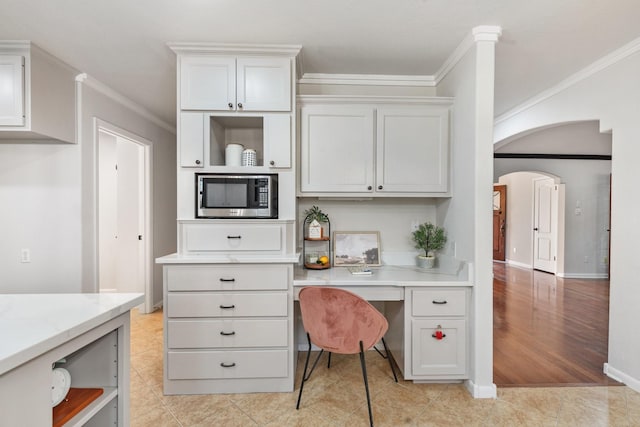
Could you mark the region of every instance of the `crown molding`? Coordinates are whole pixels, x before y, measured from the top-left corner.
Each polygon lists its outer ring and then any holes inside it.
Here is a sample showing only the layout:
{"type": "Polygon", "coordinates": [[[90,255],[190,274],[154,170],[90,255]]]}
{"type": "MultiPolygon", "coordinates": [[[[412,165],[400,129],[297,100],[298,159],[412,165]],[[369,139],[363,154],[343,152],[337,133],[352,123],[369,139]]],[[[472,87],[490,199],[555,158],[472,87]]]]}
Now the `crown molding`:
{"type": "Polygon", "coordinates": [[[443,64],[441,68],[436,72],[435,77],[436,86],[446,76],[463,57],[470,48],[477,42],[484,41],[497,42],[502,32],[501,26],[494,26],[484,25],[475,27],[467,35],[443,64]]]}
{"type": "Polygon", "coordinates": [[[640,38],[637,38],[618,49],[603,57],[553,86],[528,99],[528,100],[495,118],[494,124],[499,124],[525,111],[586,79],[611,66],[639,52],[640,52],[640,38]]]}
{"type": "Polygon", "coordinates": [[[323,84],[346,85],[366,85],[389,86],[407,86],[432,87],[436,85],[433,76],[423,75],[387,75],[365,74],[336,74],[314,73],[304,73],[297,83],[304,84],[323,84]]]}
{"type": "Polygon", "coordinates": [[[185,53],[198,54],[210,54],[215,53],[228,54],[235,53],[261,55],[273,55],[296,56],[303,47],[300,45],[282,45],[260,44],[244,44],[222,43],[196,42],[170,42],[166,44],[170,49],[179,54],[185,53]]]}
{"type": "Polygon", "coordinates": [[[148,110],[126,97],[117,92],[106,85],[85,73],[81,73],[76,76],[76,82],[84,84],[134,112],[139,115],[167,131],[175,135],[176,133],[176,127],[159,118],[148,110]]]}
{"type": "Polygon", "coordinates": [[[298,95],[297,98],[298,105],[306,105],[318,103],[323,104],[333,103],[342,104],[400,104],[404,105],[408,104],[451,105],[454,99],[450,97],[412,96],[389,96],[367,95],[298,95]]]}

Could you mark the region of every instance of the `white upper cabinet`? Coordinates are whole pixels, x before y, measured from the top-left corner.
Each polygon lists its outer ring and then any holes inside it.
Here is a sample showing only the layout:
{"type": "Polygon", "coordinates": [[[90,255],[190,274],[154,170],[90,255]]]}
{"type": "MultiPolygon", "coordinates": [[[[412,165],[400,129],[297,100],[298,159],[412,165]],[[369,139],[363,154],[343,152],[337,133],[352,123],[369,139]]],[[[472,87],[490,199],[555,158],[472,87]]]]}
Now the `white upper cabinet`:
{"type": "Polygon", "coordinates": [[[357,197],[449,197],[449,101],[437,98],[426,99],[419,103],[413,100],[363,99],[359,102],[351,98],[332,97],[330,102],[323,103],[320,96],[310,100],[300,96],[300,174],[299,193],[304,196],[357,197]]]}
{"type": "Polygon", "coordinates": [[[24,114],[24,56],[14,55],[0,55],[0,86],[1,90],[0,101],[0,126],[23,126],[25,121],[24,114]]]}
{"type": "Polygon", "coordinates": [[[0,41],[0,139],[9,142],[68,142],[75,143],[76,117],[76,70],[27,41],[0,41]]]}
{"type": "Polygon", "coordinates": [[[192,56],[186,55],[181,57],[180,70],[180,106],[182,110],[267,111],[291,111],[291,62],[289,57],[231,56],[192,56]]]}
{"type": "Polygon", "coordinates": [[[448,109],[440,106],[399,106],[377,108],[376,191],[383,192],[418,193],[438,193],[447,192],[448,188],[449,160],[448,109]]]}
{"type": "Polygon", "coordinates": [[[300,136],[300,190],[304,193],[373,193],[374,177],[374,108],[366,106],[310,105],[301,108],[300,136]]]}

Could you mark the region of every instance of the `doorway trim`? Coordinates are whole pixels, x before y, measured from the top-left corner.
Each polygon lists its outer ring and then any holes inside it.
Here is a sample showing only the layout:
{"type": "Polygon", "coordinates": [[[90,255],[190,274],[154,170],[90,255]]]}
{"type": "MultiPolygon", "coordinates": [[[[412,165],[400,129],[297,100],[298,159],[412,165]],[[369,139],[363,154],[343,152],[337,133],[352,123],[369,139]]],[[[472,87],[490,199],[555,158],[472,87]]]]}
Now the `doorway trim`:
{"type": "Polygon", "coordinates": [[[143,213],[144,222],[143,231],[143,259],[142,272],[144,284],[144,301],[140,308],[140,313],[149,313],[153,311],[153,267],[154,263],[153,256],[153,217],[151,213],[153,204],[152,162],[153,156],[153,145],[151,141],[94,116],[93,122],[94,132],[94,168],[95,173],[94,188],[94,207],[96,214],[95,228],[96,232],[95,245],[95,260],[96,292],[100,290],[99,258],[100,254],[98,232],[100,219],[97,193],[99,189],[98,174],[99,162],[99,135],[101,131],[118,137],[126,139],[141,146],[143,150],[143,164],[144,168],[143,175],[143,186],[144,190],[143,213]]]}

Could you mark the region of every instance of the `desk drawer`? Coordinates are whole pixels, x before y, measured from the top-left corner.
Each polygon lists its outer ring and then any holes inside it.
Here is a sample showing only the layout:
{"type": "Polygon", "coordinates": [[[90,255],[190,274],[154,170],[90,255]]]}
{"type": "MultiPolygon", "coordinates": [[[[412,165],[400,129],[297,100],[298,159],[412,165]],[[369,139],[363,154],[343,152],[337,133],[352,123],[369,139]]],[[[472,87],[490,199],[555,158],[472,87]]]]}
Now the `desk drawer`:
{"type": "Polygon", "coordinates": [[[411,312],[413,316],[464,316],[466,313],[466,296],[467,294],[465,289],[412,289],[412,300],[411,312]]]}
{"type": "Polygon", "coordinates": [[[218,290],[288,290],[289,281],[288,266],[280,265],[258,264],[260,265],[188,265],[166,266],[166,285],[168,291],[195,291],[218,290]]]}
{"type": "Polygon", "coordinates": [[[173,351],[167,352],[168,362],[167,370],[169,380],[200,379],[223,379],[246,378],[271,378],[284,377],[288,376],[287,350],[261,350],[257,351],[173,351]]]}
{"type": "Polygon", "coordinates": [[[227,348],[250,347],[287,347],[287,319],[222,319],[218,320],[180,320],[168,321],[168,348],[209,348],[216,347],[227,348]]]}
{"type": "Polygon", "coordinates": [[[241,224],[237,225],[225,224],[185,224],[183,231],[183,246],[186,252],[231,252],[254,251],[270,251],[280,252],[282,248],[282,237],[283,231],[282,226],[275,224],[241,224]]]}
{"type": "Polygon", "coordinates": [[[262,293],[206,293],[194,292],[192,293],[168,293],[167,298],[167,316],[171,318],[188,317],[250,317],[273,316],[288,316],[287,304],[288,296],[286,292],[262,293]]]}

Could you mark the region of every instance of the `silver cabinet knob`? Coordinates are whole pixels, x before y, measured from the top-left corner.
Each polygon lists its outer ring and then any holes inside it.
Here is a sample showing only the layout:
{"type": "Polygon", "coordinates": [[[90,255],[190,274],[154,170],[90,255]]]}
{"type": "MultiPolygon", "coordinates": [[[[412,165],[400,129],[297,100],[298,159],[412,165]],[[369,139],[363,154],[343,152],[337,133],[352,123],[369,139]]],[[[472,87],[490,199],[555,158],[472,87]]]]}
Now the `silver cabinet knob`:
{"type": "Polygon", "coordinates": [[[239,109],[242,109],[243,107],[242,103],[238,103],[237,105],[239,109]]]}
{"type": "Polygon", "coordinates": [[[233,108],[233,104],[232,103],[228,103],[228,106],[231,110],[233,108]]]}

